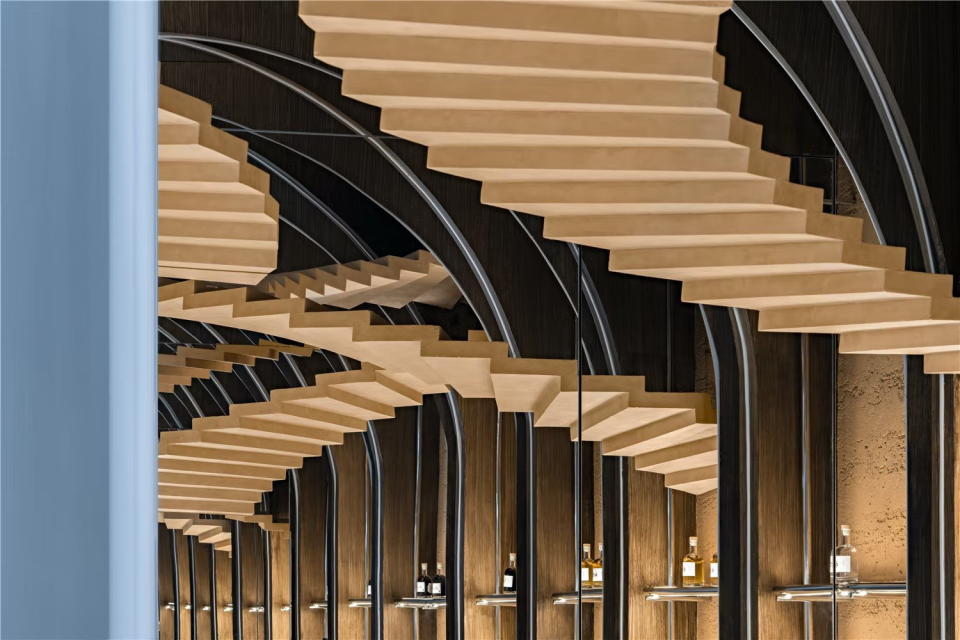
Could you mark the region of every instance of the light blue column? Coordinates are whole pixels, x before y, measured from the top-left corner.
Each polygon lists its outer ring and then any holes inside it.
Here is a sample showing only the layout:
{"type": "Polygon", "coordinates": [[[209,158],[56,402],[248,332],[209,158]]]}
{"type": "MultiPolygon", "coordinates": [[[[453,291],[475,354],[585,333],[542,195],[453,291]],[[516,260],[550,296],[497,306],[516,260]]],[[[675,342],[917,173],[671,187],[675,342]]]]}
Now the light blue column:
{"type": "Polygon", "coordinates": [[[156,464],[156,159],[157,7],[155,2],[4,2],[0,2],[0,177],[0,582],[0,638],[156,638],[156,464]]]}

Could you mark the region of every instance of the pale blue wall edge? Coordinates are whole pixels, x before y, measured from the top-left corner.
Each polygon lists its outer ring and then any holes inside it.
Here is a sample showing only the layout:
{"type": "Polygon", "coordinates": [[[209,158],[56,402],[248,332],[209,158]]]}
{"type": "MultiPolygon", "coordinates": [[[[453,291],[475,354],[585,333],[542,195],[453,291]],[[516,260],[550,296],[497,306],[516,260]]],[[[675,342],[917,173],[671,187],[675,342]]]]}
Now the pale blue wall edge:
{"type": "Polygon", "coordinates": [[[157,11],[156,2],[4,2],[0,2],[0,311],[0,638],[156,638],[156,526],[155,521],[156,385],[156,53],[157,11]]]}

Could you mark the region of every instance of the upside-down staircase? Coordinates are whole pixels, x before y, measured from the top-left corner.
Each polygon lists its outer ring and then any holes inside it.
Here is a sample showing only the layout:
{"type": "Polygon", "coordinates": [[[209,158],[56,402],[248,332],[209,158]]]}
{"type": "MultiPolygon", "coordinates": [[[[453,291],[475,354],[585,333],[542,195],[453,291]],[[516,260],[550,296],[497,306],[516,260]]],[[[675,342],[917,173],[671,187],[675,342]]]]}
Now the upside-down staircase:
{"type": "Polygon", "coordinates": [[[584,0],[500,1],[394,1],[356,2],[300,0],[300,18],[316,32],[314,51],[318,59],[344,69],[342,91],[347,96],[382,108],[381,130],[429,146],[428,168],[481,181],[483,203],[544,217],[544,236],[609,250],[612,271],[680,280],[685,301],[758,309],[760,331],[839,333],[841,353],[923,355],[927,373],[960,373],[960,300],[952,296],[952,276],[904,271],[904,249],[861,242],[861,220],[823,213],[822,191],[788,182],[789,159],[761,150],[762,127],[739,117],[739,93],[723,85],[724,61],[716,52],[718,17],[730,2],[670,1],[593,2],[584,0]]]}
{"type": "Polygon", "coordinates": [[[160,277],[191,278],[239,284],[255,284],[277,267],[279,205],[269,194],[269,175],[247,163],[247,143],[211,125],[212,110],[210,105],[171,88],[159,86],[158,169],[159,174],[158,215],[158,268],[160,277]]]}

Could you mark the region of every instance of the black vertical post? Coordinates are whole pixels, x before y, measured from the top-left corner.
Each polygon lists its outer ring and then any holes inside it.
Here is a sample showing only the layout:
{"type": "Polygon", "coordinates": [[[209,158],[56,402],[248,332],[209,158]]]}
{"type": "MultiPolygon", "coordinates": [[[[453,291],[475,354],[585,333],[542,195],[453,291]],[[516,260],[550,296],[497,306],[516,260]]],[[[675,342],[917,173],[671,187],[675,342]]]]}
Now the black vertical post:
{"type": "Polygon", "coordinates": [[[628,572],[629,560],[629,530],[627,500],[629,464],[631,459],[619,456],[602,456],[602,482],[604,497],[602,505],[604,553],[603,612],[603,639],[626,640],[629,636],[628,624],[629,616],[628,600],[629,590],[628,572]]]}
{"type": "Polygon", "coordinates": [[[210,554],[209,573],[210,614],[210,622],[211,640],[219,640],[218,621],[218,602],[217,581],[216,550],[212,545],[208,545],[210,554]]]}
{"type": "Polygon", "coordinates": [[[198,636],[198,606],[196,572],[196,536],[190,536],[187,538],[188,544],[188,559],[189,581],[190,613],[190,620],[191,640],[196,640],[198,636]]]}
{"type": "Polygon", "coordinates": [[[383,640],[383,475],[383,465],[376,428],[373,422],[369,422],[364,437],[370,484],[370,561],[371,601],[369,621],[370,626],[369,640],[383,640]]]}
{"type": "MultiPolygon", "coordinates": [[[[837,338],[832,335],[804,334],[801,336],[803,465],[804,579],[805,584],[830,584],[832,579],[829,567],[836,540],[836,491],[835,458],[837,395],[837,338]]],[[[835,618],[833,602],[805,603],[805,636],[810,640],[828,640],[834,637],[833,629],[835,618]]]]}
{"type": "Polygon", "coordinates": [[[231,525],[231,553],[232,557],[231,568],[233,609],[232,614],[234,640],[243,640],[243,598],[241,552],[241,525],[240,521],[232,520],[231,525]]]}
{"type": "Polygon", "coordinates": [[[171,577],[173,585],[173,636],[174,640],[180,640],[181,636],[181,624],[180,617],[181,605],[178,555],[176,535],[176,530],[169,529],[169,538],[171,565],[171,577]]]}
{"type": "Polygon", "coordinates": [[[339,495],[337,470],[332,446],[324,446],[323,455],[326,462],[327,480],[325,527],[325,563],[326,585],[326,622],[327,640],[338,640],[338,570],[337,566],[338,550],[338,501],[339,495]]]}
{"type": "Polygon", "coordinates": [[[953,390],[951,377],[924,374],[922,356],[905,356],[907,479],[907,637],[913,640],[924,638],[953,638],[953,520],[953,390]]]}
{"type": "Polygon", "coordinates": [[[718,489],[719,513],[724,514],[718,526],[718,549],[720,562],[719,597],[719,637],[753,640],[757,637],[757,601],[756,484],[755,480],[756,440],[753,430],[754,371],[749,323],[738,317],[740,310],[701,306],[714,364],[718,421],[718,489]]]}
{"type": "Polygon", "coordinates": [[[290,565],[291,619],[290,628],[291,640],[299,640],[301,616],[300,605],[300,496],[299,469],[290,469],[287,474],[289,488],[288,497],[289,502],[288,507],[290,535],[290,565]]]}
{"type": "Polygon", "coordinates": [[[537,630],[536,519],[536,456],[533,421],[531,414],[517,414],[517,539],[518,556],[517,575],[518,580],[516,621],[517,627],[517,640],[536,640],[537,630]]]}
{"type": "Polygon", "coordinates": [[[447,447],[447,513],[445,551],[447,563],[447,583],[446,636],[447,640],[464,640],[464,623],[463,616],[464,594],[464,567],[463,549],[464,545],[465,499],[465,437],[458,396],[452,391],[446,394],[446,403],[439,400],[437,406],[442,421],[444,436],[447,447]]]}

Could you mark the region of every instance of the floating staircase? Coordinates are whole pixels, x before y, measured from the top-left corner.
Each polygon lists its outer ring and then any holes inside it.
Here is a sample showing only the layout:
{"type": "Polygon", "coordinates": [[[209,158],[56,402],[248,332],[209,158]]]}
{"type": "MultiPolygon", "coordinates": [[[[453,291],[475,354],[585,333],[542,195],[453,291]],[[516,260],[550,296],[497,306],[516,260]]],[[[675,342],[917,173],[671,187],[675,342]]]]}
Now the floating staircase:
{"type": "Polygon", "coordinates": [[[284,344],[261,339],[258,345],[238,345],[220,344],[211,348],[179,346],[175,354],[158,354],[158,391],[163,392],[173,392],[176,385],[191,385],[194,379],[210,377],[212,371],[216,371],[230,373],[236,364],[252,366],[258,358],[277,360],[283,352],[298,356],[310,356],[313,352],[313,348],[284,344]]]}
{"type": "MultiPolygon", "coordinates": [[[[159,315],[267,333],[362,361],[360,370],[317,375],[314,386],[272,390],[269,401],[231,405],[228,416],[195,418],[191,430],[161,432],[159,448],[160,510],[165,513],[211,513],[236,518],[252,517],[261,494],[273,481],[284,478],[288,469],[301,467],[305,457],[321,455],[322,447],[341,444],[345,433],[365,431],[368,421],[393,418],[396,408],[422,404],[424,394],[443,393],[452,388],[466,398],[494,398],[501,412],[532,412],[536,426],[567,428],[574,440],[577,433],[577,373],[575,360],[509,358],[505,343],[487,341],[482,332],[471,332],[468,341],[443,339],[437,326],[390,325],[368,310],[332,311],[303,298],[276,299],[253,287],[213,288],[190,280],[160,287],[159,315]]],[[[716,418],[708,395],[697,393],[653,393],[645,390],[642,376],[583,376],[583,439],[600,443],[604,454],[634,457],[638,469],[664,473],[667,487],[699,494],[717,486],[716,418]]]]}
{"type": "Polygon", "coordinates": [[[406,257],[389,256],[373,261],[360,261],[305,270],[270,275],[260,283],[259,288],[278,298],[301,297],[316,303],[349,310],[365,302],[393,308],[400,308],[412,302],[417,302],[449,309],[460,299],[461,293],[447,271],[428,251],[418,251],[406,257]]]}
{"type": "Polygon", "coordinates": [[[279,210],[277,203],[269,194],[269,175],[247,163],[247,143],[212,126],[210,105],[171,88],[159,86],[158,170],[159,176],[158,260],[160,277],[196,278],[217,282],[241,284],[255,284],[277,267],[279,210]]]}
{"type": "Polygon", "coordinates": [[[723,85],[724,60],[715,53],[718,17],[731,3],[678,1],[614,2],[559,0],[493,2],[432,0],[360,2],[300,0],[300,18],[316,32],[314,56],[344,70],[342,92],[347,96],[381,108],[381,130],[429,146],[428,168],[482,182],[481,199],[485,204],[543,216],[545,237],[609,250],[612,271],[682,281],[684,301],[758,309],[760,330],[840,334],[841,353],[923,354],[927,373],[960,373],[960,300],[952,296],[952,276],[904,272],[904,249],[863,243],[859,219],[824,214],[822,191],[788,182],[789,159],[761,150],[762,127],[739,117],[739,93],[723,85]]]}

